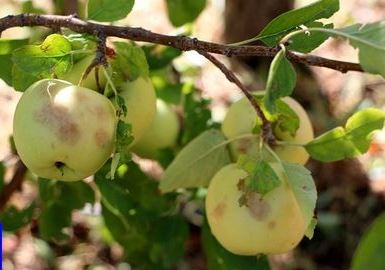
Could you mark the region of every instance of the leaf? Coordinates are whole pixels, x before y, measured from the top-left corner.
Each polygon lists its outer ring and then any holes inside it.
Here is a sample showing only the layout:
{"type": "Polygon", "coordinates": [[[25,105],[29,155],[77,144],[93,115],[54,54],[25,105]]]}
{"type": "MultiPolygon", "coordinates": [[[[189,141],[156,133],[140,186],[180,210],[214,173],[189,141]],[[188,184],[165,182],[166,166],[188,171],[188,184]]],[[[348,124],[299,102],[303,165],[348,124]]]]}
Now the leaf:
{"type": "Polygon", "coordinates": [[[275,112],[276,108],[275,101],[281,97],[290,96],[294,89],[296,82],[296,74],[294,69],[292,65],[285,56],[286,51],[282,49],[274,58],[270,66],[266,89],[266,93],[264,97],[264,104],[266,109],[271,112],[275,112]]]}
{"type": "Polygon", "coordinates": [[[8,85],[12,86],[12,67],[13,63],[11,58],[13,50],[27,44],[28,43],[28,39],[0,39],[0,67],[1,65],[0,74],[0,78],[5,81],[8,85]]]}
{"type": "Polygon", "coordinates": [[[211,115],[211,110],[209,109],[210,101],[197,96],[194,88],[190,93],[184,94],[183,98],[184,102],[184,125],[182,137],[182,145],[186,144],[203,132],[211,127],[210,125],[211,115]]]}
{"type": "Polygon", "coordinates": [[[317,192],[315,184],[310,171],[303,166],[302,165],[285,162],[283,162],[283,167],[287,176],[288,183],[289,183],[296,199],[301,210],[304,218],[305,225],[308,229],[305,235],[311,238],[313,230],[315,226],[313,219],[314,219],[314,211],[316,206],[317,196],[317,192]]]}
{"type": "Polygon", "coordinates": [[[88,15],[87,13],[88,19],[104,22],[111,22],[123,19],[129,14],[133,7],[135,2],[134,0],[89,0],[87,5],[88,15]]]}
{"type": "Polygon", "coordinates": [[[14,232],[30,223],[30,222],[32,218],[35,207],[35,203],[33,203],[28,207],[24,209],[20,210],[19,210],[13,206],[10,207],[1,212],[0,217],[0,221],[2,225],[4,230],[7,231],[14,232]]]}
{"type": "Polygon", "coordinates": [[[167,5],[168,15],[170,20],[173,25],[178,27],[183,25],[183,24],[191,22],[195,20],[206,6],[206,0],[167,0],[167,5]]]}
{"type": "Polygon", "coordinates": [[[373,132],[383,128],[385,117],[385,112],[381,110],[373,108],[370,108],[363,110],[356,113],[348,119],[345,128],[339,127],[333,129],[321,135],[305,145],[306,151],[315,159],[326,162],[340,160],[346,158],[352,158],[364,153],[368,150],[372,137],[373,132]]]}
{"type": "Polygon", "coordinates": [[[157,189],[158,184],[153,180],[148,178],[139,168],[135,163],[131,162],[127,165],[123,165],[118,168],[115,181],[109,180],[104,177],[109,168],[109,164],[106,164],[95,176],[95,181],[102,195],[102,213],[107,227],[116,241],[120,243],[124,248],[126,259],[134,266],[139,266],[143,269],[157,269],[164,270],[169,269],[183,257],[184,246],[188,233],[188,226],[184,219],[178,214],[175,215],[175,202],[176,196],[167,194],[162,196],[157,189]]]}
{"type": "Polygon", "coordinates": [[[250,41],[261,40],[269,46],[273,46],[279,43],[283,36],[284,36],[289,32],[302,25],[306,25],[307,24],[323,18],[328,18],[332,15],[339,10],[339,0],[320,0],[304,7],[286,12],[277,17],[268,24],[260,33],[257,37],[250,41]]]}
{"type": "Polygon", "coordinates": [[[171,47],[160,45],[152,45],[148,46],[143,46],[142,48],[145,53],[149,66],[150,70],[155,70],[163,68],[169,65],[172,61],[174,59],[182,54],[183,53],[179,50],[171,47]]]}
{"type": "Polygon", "coordinates": [[[116,148],[115,152],[120,154],[120,161],[121,163],[125,163],[131,160],[131,155],[129,146],[130,146],[134,139],[132,135],[132,128],[131,124],[129,124],[121,120],[118,120],[117,128],[116,133],[116,148]]]}
{"type": "MultiPolygon", "coordinates": [[[[309,53],[318,47],[329,38],[329,35],[325,33],[319,32],[309,32],[305,31],[292,37],[289,41],[289,45],[287,47],[288,50],[291,50],[303,53],[309,53]]],[[[306,28],[320,28],[320,27],[329,29],[333,28],[333,24],[328,24],[324,25],[323,23],[319,22],[311,22],[313,23],[305,24],[306,28]]]]}
{"type": "Polygon", "coordinates": [[[180,151],[174,160],[166,170],[160,183],[160,190],[163,192],[168,192],[180,188],[195,187],[206,186],[218,170],[225,165],[230,163],[229,155],[226,149],[225,137],[220,131],[213,129],[204,132],[192,141],[180,151]]]}
{"type": "Polygon", "coordinates": [[[16,65],[13,65],[12,70],[12,76],[11,74],[12,80],[12,85],[16,91],[20,91],[23,92],[30,86],[35,82],[39,80],[39,77],[31,75],[31,74],[23,70],[16,65]]]}
{"type": "Polygon", "coordinates": [[[58,34],[52,34],[47,37],[41,45],[25,45],[13,51],[12,58],[14,65],[12,72],[13,80],[13,84],[16,89],[20,91],[25,90],[25,81],[31,82],[38,79],[51,78],[55,75],[57,76],[65,73],[71,67],[71,50],[72,50],[70,42],[63,36],[58,34]]]}
{"type": "Polygon", "coordinates": [[[244,190],[242,191],[249,192],[256,192],[260,194],[264,195],[279,186],[281,182],[273,169],[269,164],[269,163],[263,160],[255,160],[251,159],[243,155],[238,158],[238,165],[247,172],[248,172],[248,176],[244,179],[244,190]]]}
{"type": "Polygon", "coordinates": [[[73,182],[67,182],[44,179],[39,179],[39,192],[42,203],[42,212],[38,219],[40,236],[45,240],[49,240],[53,239],[58,240],[65,240],[69,236],[63,232],[63,229],[71,226],[71,214],[73,210],[83,208],[86,203],[93,203],[95,200],[94,190],[87,184],[81,181],[73,182]]]}
{"type": "Polygon", "coordinates": [[[340,29],[332,29],[314,28],[308,29],[312,32],[322,32],[332,36],[336,36],[348,39],[353,46],[359,50],[359,60],[362,67],[367,72],[375,74],[379,74],[385,78],[385,21],[381,21],[374,23],[362,25],[358,24],[340,29]]]}
{"type": "Polygon", "coordinates": [[[10,55],[16,49],[27,44],[28,44],[28,39],[10,39],[2,38],[4,39],[0,39],[0,55],[10,55]]]}
{"type": "Polygon", "coordinates": [[[266,256],[239,256],[232,253],[223,248],[211,233],[209,227],[207,223],[205,223],[202,229],[202,236],[203,248],[207,258],[207,264],[208,270],[269,270],[270,268],[269,263],[266,256]]]}
{"type": "Polygon", "coordinates": [[[382,214],[371,224],[366,232],[363,236],[357,248],[353,257],[352,263],[351,270],[364,270],[368,269],[373,270],[382,270],[384,267],[385,241],[385,214],[382,214]]]}
{"type": "Polygon", "coordinates": [[[145,54],[143,50],[139,47],[132,43],[124,42],[114,42],[114,46],[116,51],[116,57],[110,62],[113,70],[112,78],[115,86],[119,89],[127,80],[132,81],[136,80],[139,77],[147,78],[149,75],[149,69],[145,54]]]}

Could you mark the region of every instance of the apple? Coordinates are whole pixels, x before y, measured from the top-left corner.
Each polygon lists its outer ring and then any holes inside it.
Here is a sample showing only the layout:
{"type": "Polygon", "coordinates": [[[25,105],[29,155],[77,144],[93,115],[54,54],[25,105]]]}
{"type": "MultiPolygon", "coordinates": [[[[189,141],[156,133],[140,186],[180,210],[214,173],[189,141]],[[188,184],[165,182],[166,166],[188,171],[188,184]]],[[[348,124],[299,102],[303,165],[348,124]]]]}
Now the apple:
{"type": "MultiPolygon", "coordinates": [[[[75,85],[78,85],[83,74],[88,67],[92,62],[95,56],[93,55],[89,55],[75,63],[69,71],[63,75],[58,78],[69,82],[75,85]]],[[[95,74],[95,69],[93,69],[88,75],[81,83],[80,86],[91,89],[97,91],[99,90],[96,83],[95,74]]],[[[98,74],[100,86],[103,91],[106,83],[106,78],[103,72],[101,67],[99,67],[98,74]]]]}
{"type": "Polygon", "coordinates": [[[132,134],[134,138],[133,146],[136,142],[140,139],[150,126],[155,116],[156,112],[156,96],[154,88],[150,79],[147,78],[140,77],[133,81],[128,81],[124,83],[119,94],[124,99],[127,110],[127,115],[122,119],[127,123],[131,124],[132,128],[132,134]]]}
{"type": "Polygon", "coordinates": [[[112,153],[115,141],[116,117],[116,112],[110,100],[101,94],[89,89],[73,85],[65,81],[53,79],[45,79],[32,84],[23,94],[17,105],[14,116],[13,127],[14,142],[18,153],[21,159],[30,170],[37,175],[45,178],[69,181],[80,180],[93,174],[102,166],[112,153]]]}
{"type": "Polygon", "coordinates": [[[151,124],[149,128],[145,133],[138,141],[133,148],[133,152],[144,158],[156,158],[158,151],[163,148],[172,147],[176,145],[180,127],[179,122],[177,115],[170,107],[170,106],[160,99],[157,99],[156,104],[156,112],[155,117],[151,124]]]}
{"type": "MultiPolygon", "coordinates": [[[[282,99],[298,116],[300,120],[300,124],[295,136],[275,130],[273,132],[277,140],[283,141],[289,143],[286,145],[277,145],[272,148],[278,156],[283,160],[289,162],[301,164],[305,164],[308,160],[309,156],[305,149],[295,144],[305,144],[314,138],[314,134],[310,120],[306,112],[300,104],[289,96],[282,99]]],[[[257,123],[258,116],[249,101],[245,98],[243,98],[231,105],[222,124],[222,130],[225,136],[229,139],[233,139],[241,135],[247,134],[251,134],[253,129],[257,123]]],[[[241,153],[253,156],[258,156],[265,153],[261,153],[258,149],[258,142],[261,138],[245,138],[233,142],[230,146],[236,157],[241,153]]]]}
{"type": "Polygon", "coordinates": [[[306,229],[305,222],[302,213],[280,165],[277,163],[270,163],[270,164],[281,180],[281,184],[277,187],[263,196],[257,193],[252,192],[247,195],[247,205],[240,206],[238,201],[243,193],[239,189],[239,180],[243,179],[247,176],[247,172],[242,169],[238,168],[237,164],[231,164],[224,167],[214,176],[209,185],[205,203],[206,214],[211,231],[220,244],[229,251],[235,254],[240,255],[277,254],[286,252],[294,248],[300,241],[303,237],[306,229]]]}

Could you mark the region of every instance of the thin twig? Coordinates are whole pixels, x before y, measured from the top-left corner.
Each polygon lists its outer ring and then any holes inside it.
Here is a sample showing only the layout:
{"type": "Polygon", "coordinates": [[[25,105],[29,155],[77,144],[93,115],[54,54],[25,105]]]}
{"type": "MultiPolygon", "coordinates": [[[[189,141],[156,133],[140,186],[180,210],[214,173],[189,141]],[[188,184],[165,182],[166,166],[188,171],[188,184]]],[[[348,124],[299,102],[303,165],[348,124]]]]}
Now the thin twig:
{"type": "MultiPolygon", "coordinates": [[[[106,36],[111,36],[118,37],[135,41],[142,41],[174,47],[182,51],[194,50],[231,56],[248,56],[273,57],[279,52],[280,48],[278,47],[254,46],[256,45],[242,46],[226,45],[203,41],[197,39],[184,36],[172,36],[156,33],[140,28],[126,27],[106,25],[84,21],[74,16],[46,15],[25,14],[7,16],[0,19],[0,33],[8,28],[26,26],[42,26],[50,28],[65,27],[79,33],[87,33],[95,35],[102,33],[106,36]]],[[[364,72],[362,68],[359,64],[355,63],[333,60],[311,55],[288,51],[287,56],[292,61],[309,65],[330,68],[341,72],[354,71],[364,72]]]]}
{"type": "Polygon", "coordinates": [[[7,203],[11,197],[13,193],[21,188],[21,185],[25,177],[27,170],[26,166],[23,164],[21,160],[20,160],[15,164],[16,168],[13,176],[10,182],[5,186],[3,188],[0,194],[0,213],[4,209],[7,203]]]}
{"type": "Polygon", "coordinates": [[[275,138],[272,132],[271,125],[264,114],[260,106],[254,97],[236,76],[235,74],[216,58],[210,54],[206,52],[202,51],[196,51],[200,54],[206,58],[221,70],[228,80],[233,83],[237,85],[252,105],[256,111],[258,115],[262,121],[262,136],[265,141],[269,144],[274,144],[275,138]]]}
{"type": "Polygon", "coordinates": [[[90,72],[91,72],[93,68],[95,72],[95,78],[97,86],[99,91],[101,91],[101,90],[98,73],[98,68],[100,65],[107,66],[107,62],[106,53],[107,49],[106,44],[106,37],[104,33],[100,31],[97,35],[98,37],[98,41],[97,50],[95,56],[95,57],[91,63],[86,69],[82,75],[79,83],[80,85],[82,81],[86,79],[90,72]]]}

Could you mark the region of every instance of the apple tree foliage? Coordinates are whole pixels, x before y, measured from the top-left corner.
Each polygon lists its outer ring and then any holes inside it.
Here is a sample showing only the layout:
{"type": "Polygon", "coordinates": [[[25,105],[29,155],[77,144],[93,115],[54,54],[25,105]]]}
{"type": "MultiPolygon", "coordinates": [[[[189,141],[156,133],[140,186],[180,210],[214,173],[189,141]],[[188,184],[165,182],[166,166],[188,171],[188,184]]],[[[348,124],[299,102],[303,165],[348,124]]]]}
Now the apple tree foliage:
{"type": "MultiPolygon", "coordinates": [[[[132,126],[120,120],[117,125],[117,137],[115,153],[95,175],[93,181],[66,182],[30,177],[39,189],[36,201],[22,210],[10,205],[0,213],[0,219],[5,231],[14,232],[32,222],[37,222],[40,238],[49,242],[59,242],[68,241],[70,237],[71,217],[74,211],[99,205],[104,228],[108,231],[114,242],[118,242],[124,249],[124,259],[138,269],[170,269],[183,259],[185,245],[189,235],[189,217],[183,214],[183,208],[192,201],[202,201],[211,179],[221,168],[236,161],[227,148],[234,139],[228,140],[221,131],[220,124],[212,121],[210,103],[193,84],[189,74],[175,74],[172,65],[174,60],[182,54],[178,49],[152,44],[140,44],[119,41],[112,44],[114,54],[107,56],[107,66],[99,67],[107,78],[106,86],[98,91],[109,97],[113,96],[119,115],[127,114],[127,107],[119,92],[126,81],[132,81],[140,77],[150,77],[155,88],[157,97],[177,108],[183,125],[175,146],[157,150],[156,159],[164,170],[160,181],[154,181],[153,176],[144,173],[131,154],[132,126]]],[[[265,96],[257,100],[268,118],[283,122],[283,129],[288,131],[297,125],[298,117],[286,117],[293,112],[281,112],[279,98],[291,95],[296,84],[296,71],[287,57],[287,51],[309,53],[330,38],[347,40],[358,52],[360,63],[365,72],[385,76],[385,21],[363,25],[357,24],[338,29],[323,21],[339,10],[339,0],[320,0],[301,8],[284,13],[271,21],[257,36],[232,45],[237,46],[259,40],[269,47],[282,47],[273,59],[266,81],[265,96]]],[[[95,36],[76,33],[63,28],[62,34],[45,35],[39,42],[33,39],[0,39],[0,78],[17,91],[23,92],[35,81],[46,78],[59,78],[68,73],[79,60],[95,55],[98,40],[95,36]]],[[[327,162],[356,157],[367,151],[374,131],[384,128],[385,112],[375,108],[367,108],[357,112],[348,119],[344,127],[336,127],[302,146],[313,159],[327,162]]],[[[228,269],[271,269],[265,256],[237,256],[224,249],[212,235],[207,223],[203,221],[199,224],[202,228],[202,242],[209,270],[228,269]]],[[[281,162],[284,170],[307,225],[306,237],[311,238],[316,224],[314,213],[317,197],[315,185],[310,172],[303,165],[281,162]]],[[[356,253],[352,269],[364,269],[368,265],[373,269],[381,269],[380,250],[384,250],[384,240],[372,236],[376,230],[382,234],[385,227],[382,216],[370,229],[356,253]]],[[[135,4],[135,0],[89,0],[85,20],[111,23],[127,17],[135,4]]],[[[262,161],[253,162],[241,155],[237,163],[249,173],[247,189],[264,194],[275,188],[274,184],[261,178],[276,179],[269,163],[262,161]]],[[[168,16],[172,24],[177,27],[193,23],[208,3],[204,0],[165,0],[168,16]]],[[[44,13],[27,2],[22,5],[25,12],[44,13]]],[[[4,188],[5,165],[0,164],[0,191],[4,188]]],[[[257,127],[248,136],[261,136],[261,129],[257,127]]],[[[197,213],[205,220],[203,207],[197,207],[197,213]]],[[[87,76],[95,76],[93,71],[87,76]]]]}

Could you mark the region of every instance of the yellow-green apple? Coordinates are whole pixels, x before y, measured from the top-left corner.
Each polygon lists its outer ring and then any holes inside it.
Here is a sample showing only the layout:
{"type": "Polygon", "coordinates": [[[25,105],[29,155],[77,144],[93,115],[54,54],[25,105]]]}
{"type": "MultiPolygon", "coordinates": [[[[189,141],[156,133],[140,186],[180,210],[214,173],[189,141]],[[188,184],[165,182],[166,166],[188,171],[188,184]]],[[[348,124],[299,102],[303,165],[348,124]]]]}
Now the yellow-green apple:
{"type": "Polygon", "coordinates": [[[150,79],[147,78],[140,77],[133,81],[128,81],[123,84],[122,89],[118,94],[123,97],[127,109],[127,113],[123,120],[127,123],[131,124],[132,128],[132,134],[134,138],[134,144],[139,140],[149,127],[154,118],[156,111],[156,96],[155,91],[150,79]]]}
{"type": "Polygon", "coordinates": [[[110,100],[101,94],[89,89],[73,85],[65,81],[53,79],[45,79],[37,82],[32,85],[24,92],[17,105],[14,117],[13,132],[16,149],[21,159],[31,171],[41,177],[67,181],[80,180],[94,174],[112,154],[115,140],[116,118],[115,110],[110,100]]]}
{"type": "Polygon", "coordinates": [[[303,237],[306,229],[305,222],[302,213],[291,189],[281,166],[277,163],[270,163],[281,182],[279,186],[262,196],[255,192],[246,193],[246,205],[240,206],[239,201],[240,197],[244,194],[239,188],[239,181],[248,176],[247,172],[240,168],[235,164],[228,165],[219,170],[210,182],[206,198],[205,207],[209,225],[212,233],[223,247],[234,254],[243,255],[272,254],[277,254],[286,252],[294,248],[300,241],[303,237]]]}
{"type": "MultiPolygon", "coordinates": [[[[306,112],[300,104],[289,96],[282,99],[299,117],[299,127],[294,137],[287,132],[281,132],[277,130],[273,130],[276,139],[288,143],[285,145],[277,145],[272,148],[281,159],[292,163],[305,164],[310,157],[303,147],[297,145],[300,144],[305,144],[313,139],[314,135],[311,122],[306,112]]],[[[222,124],[222,131],[228,139],[233,139],[241,135],[250,134],[257,123],[258,116],[250,103],[246,98],[243,98],[232,104],[229,109],[222,124]]],[[[238,140],[231,144],[231,147],[236,156],[240,153],[247,154],[253,156],[260,155],[261,153],[258,149],[258,142],[261,138],[257,137],[258,138],[246,138],[238,140]]]]}
{"type": "MultiPolygon", "coordinates": [[[[83,74],[87,68],[92,62],[95,56],[91,55],[87,56],[75,63],[69,71],[58,78],[67,81],[75,85],[78,85],[83,74]]],[[[88,75],[81,83],[80,86],[91,89],[97,91],[99,90],[97,85],[94,68],[88,75]]],[[[106,82],[106,78],[103,72],[101,67],[99,67],[98,72],[99,83],[102,91],[104,89],[106,82]]]]}
{"type": "Polygon", "coordinates": [[[157,99],[156,104],[156,113],[154,119],[151,124],[149,128],[145,133],[138,141],[133,148],[133,151],[137,154],[142,157],[149,158],[156,158],[157,153],[159,149],[175,146],[178,136],[180,127],[178,118],[176,113],[171,109],[169,105],[162,100],[157,99]]]}

